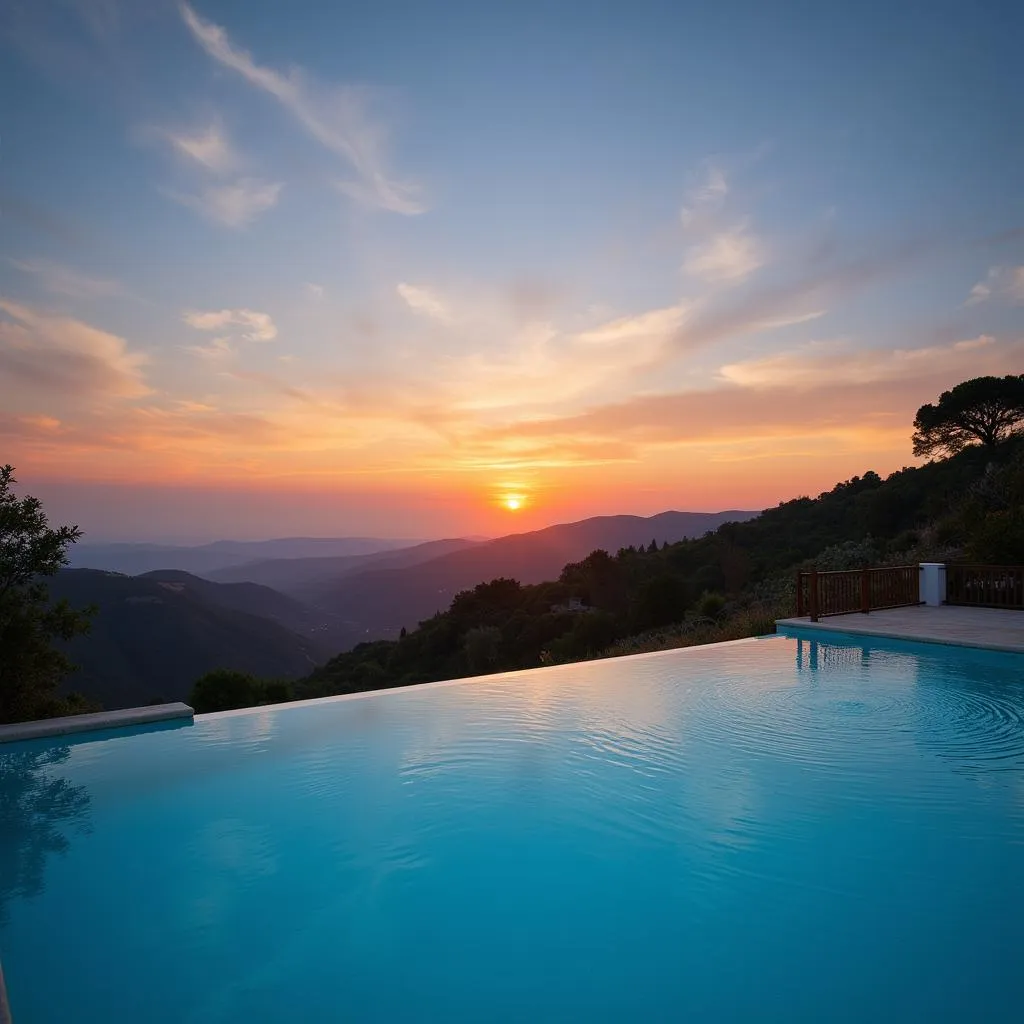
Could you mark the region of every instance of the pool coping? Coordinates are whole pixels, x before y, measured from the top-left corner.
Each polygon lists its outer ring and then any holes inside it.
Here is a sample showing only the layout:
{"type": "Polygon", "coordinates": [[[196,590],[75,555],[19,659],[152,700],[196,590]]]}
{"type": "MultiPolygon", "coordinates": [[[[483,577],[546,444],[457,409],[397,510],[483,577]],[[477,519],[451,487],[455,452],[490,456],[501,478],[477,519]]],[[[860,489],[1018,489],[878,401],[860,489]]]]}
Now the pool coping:
{"type": "MultiPolygon", "coordinates": [[[[123,709],[10,724],[0,726],[0,744],[32,739],[135,726],[177,720],[194,719],[194,710],[183,702],[123,709]]],[[[0,1024],[7,1024],[1,1013],[0,1024]]]]}
{"type": "Polygon", "coordinates": [[[928,636],[894,630],[858,630],[847,628],[829,621],[812,622],[806,619],[789,618],[776,620],[776,629],[839,634],[864,640],[879,639],[897,640],[934,645],[983,650],[1024,655],[1024,645],[995,643],[986,641],[969,641],[955,637],[928,636]]]}

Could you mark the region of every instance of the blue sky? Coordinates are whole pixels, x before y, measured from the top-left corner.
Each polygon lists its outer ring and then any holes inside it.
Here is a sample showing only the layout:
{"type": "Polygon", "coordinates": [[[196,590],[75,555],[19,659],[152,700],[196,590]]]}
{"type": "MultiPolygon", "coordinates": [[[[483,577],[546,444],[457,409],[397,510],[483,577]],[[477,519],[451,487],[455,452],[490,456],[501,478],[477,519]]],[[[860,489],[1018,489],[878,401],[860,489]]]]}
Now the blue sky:
{"type": "Polygon", "coordinates": [[[967,376],[1024,370],[1024,72],[1016,53],[1024,12],[1012,4],[655,3],[379,4],[16,0],[0,17],[0,460],[14,462],[24,485],[98,536],[143,539],[361,532],[407,535],[497,531],[596,513],[763,506],[870,468],[885,472],[910,462],[909,427],[916,407],[967,376]],[[515,523],[499,510],[510,493],[523,498],[515,523]]]}

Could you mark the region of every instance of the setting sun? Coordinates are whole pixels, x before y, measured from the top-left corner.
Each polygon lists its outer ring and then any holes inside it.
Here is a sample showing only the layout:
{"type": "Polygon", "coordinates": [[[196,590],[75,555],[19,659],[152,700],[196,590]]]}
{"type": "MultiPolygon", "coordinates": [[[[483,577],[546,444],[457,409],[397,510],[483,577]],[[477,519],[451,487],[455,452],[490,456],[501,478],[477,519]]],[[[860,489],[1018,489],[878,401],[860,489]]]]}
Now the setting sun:
{"type": "Polygon", "coordinates": [[[522,506],[522,499],[515,496],[510,496],[505,498],[503,503],[506,508],[511,511],[518,511],[522,506]]]}

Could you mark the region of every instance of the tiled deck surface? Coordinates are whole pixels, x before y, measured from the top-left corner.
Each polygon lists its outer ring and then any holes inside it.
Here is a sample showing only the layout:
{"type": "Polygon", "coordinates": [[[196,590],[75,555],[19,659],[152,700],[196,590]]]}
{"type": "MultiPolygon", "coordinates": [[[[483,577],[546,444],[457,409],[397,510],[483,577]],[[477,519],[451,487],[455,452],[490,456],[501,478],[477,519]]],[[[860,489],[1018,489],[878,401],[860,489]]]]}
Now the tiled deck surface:
{"type": "Polygon", "coordinates": [[[946,606],[935,607],[917,606],[862,613],[855,613],[825,617],[815,624],[805,617],[777,620],[778,626],[839,632],[965,646],[1024,653],[1024,611],[946,606]]]}

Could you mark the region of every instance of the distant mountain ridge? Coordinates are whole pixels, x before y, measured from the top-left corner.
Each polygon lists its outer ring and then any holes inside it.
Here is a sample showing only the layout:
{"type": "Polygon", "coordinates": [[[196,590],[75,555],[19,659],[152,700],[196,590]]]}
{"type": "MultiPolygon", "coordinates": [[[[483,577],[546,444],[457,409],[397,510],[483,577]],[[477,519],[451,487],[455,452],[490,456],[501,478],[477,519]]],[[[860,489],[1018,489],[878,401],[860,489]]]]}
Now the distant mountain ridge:
{"type": "Polygon", "coordinates": [[[155,570],[134,578],[141,580],[149,580],[159,583],[170,591],[183,593],[202,603],[269,619],[310,640],[319,650],[331,652],[352,639],[350,633],[338,620],[322,610],[309,606],[290,596],[261,584],[249,582],[219,583],[179,570],[155,570]]]}
{"type": "Polygon", "coordinates": [[[232,566],[263,559],[350,556],[366,555],[415,545],[420,541],[365,537],[310,538],[295,537],[256,541],[221,540],[197,546],[137,543],[77,544],[70,552],[70,567],[106,570],[136,575],[159,569],[178,569],[202,575],[232,566]]]}
{"type": "Polygon", "coordinates": [[[504,537],[466,547],[411,566],[376,566],[336,578],[283,589],[302,601],[339,615],[366,639],[396,636],[402,627],[411,628],[438,611],[446,609],[456,593],[497,577],[512,577],[524,584],[556,579],[567,563],[580,560],[599,547],[614,554],[619,548],[649,544],[653,540],[660,544],[701,536],[724,523],[745,521],[760,515],[760,511],[728,510],[715,513],[666,512],[650,517],[628,516],[603,516],[504,537]]]}
{"type": "Polygon", "coordinates": [[[195,679],[214,668],[231,668],[268,677],[297,678],[325,659],[335,646],[311,630],[302,635],[265,613],[269,610],[294,621],[301,616],[301,605],[293,599],[274,593],[254,595],[255,585],[243,585],[246,590],[216,593],[220,585],[192,578],[136,577],[90,569],[64,569],[47,581],[52,598],[66,599],[75,607],[96,606],[89,633],[71,641],[65,649],[80,668],[67,679],[65,689],[78,691],[110,708],[135,706],[161,700],[185,700],[195,679]],[[263,615],[242,609],[263,607],[263,615]]]}
{"type": "Polygon", "coordinates": [[[248,562],[210,572],[206,577],[219,583],[253,582],[284,591],[310,587],[321,581],[335,580],[367,568],[398,568],[415,565],[482,542],[477,540],[454,538],[426,542],[405,547],[369,553],[331,557],[277,558],[248,562]]]}

